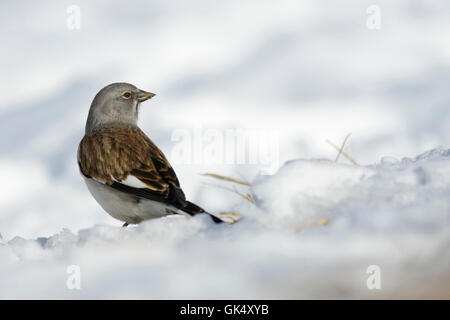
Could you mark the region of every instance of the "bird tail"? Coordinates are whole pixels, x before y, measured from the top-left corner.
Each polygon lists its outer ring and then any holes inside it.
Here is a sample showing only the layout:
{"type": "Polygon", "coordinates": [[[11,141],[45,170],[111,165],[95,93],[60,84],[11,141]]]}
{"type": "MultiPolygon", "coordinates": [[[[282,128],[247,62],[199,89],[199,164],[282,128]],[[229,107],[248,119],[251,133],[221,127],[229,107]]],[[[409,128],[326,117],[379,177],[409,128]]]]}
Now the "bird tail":
{"type": "Polygon", "coordinates": [[[187,205],[183,208],[183,211],[185,211],[191,215],[199,214],[203,213],[209,215],[214,222],[217,223],[222,223],[233,224],[240,220],[243,216],[239,214],[234,212],[224,212],[220,214],[213,214],[206,211],[192,202],[186,201],[187,205]]]}

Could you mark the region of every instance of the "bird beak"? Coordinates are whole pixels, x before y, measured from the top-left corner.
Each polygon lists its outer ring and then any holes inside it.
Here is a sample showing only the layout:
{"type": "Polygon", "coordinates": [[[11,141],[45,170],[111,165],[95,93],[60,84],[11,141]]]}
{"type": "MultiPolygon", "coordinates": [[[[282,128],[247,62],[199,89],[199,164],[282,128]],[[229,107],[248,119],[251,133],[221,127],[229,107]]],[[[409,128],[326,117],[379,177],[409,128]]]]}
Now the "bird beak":
{"type": "Polygon", "coordinates": [[[141,102],[145,101],[149,99],[150,99],[155,96],[155,94],[150,92],[142,91],[144,90],[139,90],[138,95],[138,101],[141,102]]]}

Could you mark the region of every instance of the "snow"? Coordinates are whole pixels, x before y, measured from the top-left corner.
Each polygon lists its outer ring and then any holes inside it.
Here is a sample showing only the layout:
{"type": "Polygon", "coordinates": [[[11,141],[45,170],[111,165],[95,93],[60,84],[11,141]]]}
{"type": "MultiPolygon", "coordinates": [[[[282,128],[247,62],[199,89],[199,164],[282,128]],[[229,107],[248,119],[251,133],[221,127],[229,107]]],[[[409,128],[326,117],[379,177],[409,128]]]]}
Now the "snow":
{"type": "Polygon", "coordinates": [[[208,299],[253,298],[404,298],[449,297],[450,237],[450,149],[438,148],[411,159],[407,158],[400,161],[384,160],[377,165],[359,166],[341,164],[327,160],[292,160],[283,165],[273,176],[257,176],[249,191],[255,200],[255,206],[243,199],[233,208],[244,215],[244,219],[232,226],[213,224],[207,216],[190,217],[174,216],[145,222],[135,227],[123,228],[114,226],[98,225],[75,232],[65,229],[52,236],[27,240],[18,236],[0,245],[2,285],[1,298],[169,298],[208,299]],[[382,290],[374,292],[366,288],[366,269],[372,265],[380,266],[382,290]],[[69,290],[66,286],[66,268],[73,265],[78,266],[81,272],[81,290],[69,290]],[[297,228],[320,219],[328,220],[327,225],[310,225],[302,230],[297,228]]]}
{"type": "Polygon", "coordinates": [[[417,1],[376,1],[381,10],[381,30],[366,29],[367,10],[372,1],[323,1],[269,0],[212,2],[207,0],[181,1],[138,1],[134,4],[79,0],[76,4],[81,8],[81,30],[68,30],[66,24],[68,4],[49,1],[0,3],[2,49],[0,53],[0,85],[2,96],[0,107],[0,242],[0,298],[308,298],[449,297],[449,192],[450,100],[449,81],[450,42],[442,35],[450,33],[450,4],[447,0],[417,1]],[[99,88],[116,81],[125,81],[158,95],[141,107],[140,125],[172,163],[188,199],[213,212],[232,211],[243,213],[244,219],[232,227],[215,225],[207,218],[169,217],[124,229],[94,201],[80,177],[76,162],[76,149],[83,134],[88,108],[99,88]],[[205,171],[251,181],[251,187],[238,186],[239,192],[252,194],[255,205],[216,185],[233,187],[229,184],[199,175],[205,171]],[[371,265],[380,266],[382,290],[367,290],[367,267],[371,265]],[[80,266],[81,290],[67,289],[68,266],[80,266]],[[340,145],[348,133],[352,133],[344,149],[359,165],[353,165],[342,155],[336,164],[336,152],[325,140],[340,145]],[[245,138],[245,156],[241,158],[241,144],[227,144],[228,134],[245,138]]]}

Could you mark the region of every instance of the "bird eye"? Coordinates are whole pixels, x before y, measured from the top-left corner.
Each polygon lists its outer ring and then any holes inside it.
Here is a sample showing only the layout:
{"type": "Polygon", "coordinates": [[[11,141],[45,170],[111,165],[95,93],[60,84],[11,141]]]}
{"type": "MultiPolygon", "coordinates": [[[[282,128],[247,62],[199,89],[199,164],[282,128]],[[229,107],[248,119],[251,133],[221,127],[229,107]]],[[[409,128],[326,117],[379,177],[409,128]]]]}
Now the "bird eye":
{"type": "Polygon", "coordinates": [[[131,97],[131,93],[129,92],[124,92],[122,95],[123,98],[128,99],[131,97]]]}

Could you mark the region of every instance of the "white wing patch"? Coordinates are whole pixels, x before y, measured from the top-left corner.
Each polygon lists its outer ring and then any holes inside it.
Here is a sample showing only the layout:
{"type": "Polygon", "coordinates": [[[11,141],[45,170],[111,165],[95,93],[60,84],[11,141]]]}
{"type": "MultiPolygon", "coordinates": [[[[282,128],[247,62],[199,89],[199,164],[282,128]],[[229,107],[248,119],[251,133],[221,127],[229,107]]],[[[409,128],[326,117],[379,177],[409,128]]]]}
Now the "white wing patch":
{"type": "MultiPolygon", "coordinates": [[[[111,175],[111,179],[116,182],[121,183],[128,186],[136,188],[148,188],[148,186],[147,186],[137,178],[136,177],[132,175],[127,175],[129,176],[125,179],[121,181],[120,181],[116,179],[111,175]]],[[[94,177],[89,178],[85,177],[81,171],[80,169],[80,172],[81,176],[87,179],[93,180],[98,182],[102,184],[108,184],[104,181],[103,181],[93,178],[94,177]]]]}
{"type": "Polygon", "coordinates": [[[127,176],[127,178],[121,181],[114,179],[114,177],[111,178],[115,181],[131,187],[138,188],[148,188],[146,185],[134,176],[130,174],[130,175],[127,176]]]}

